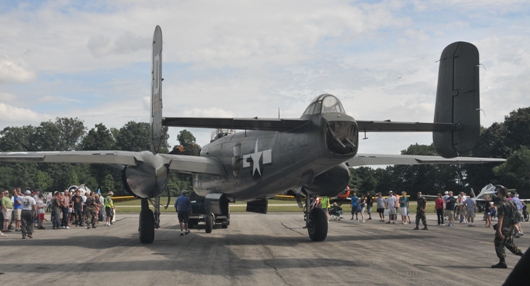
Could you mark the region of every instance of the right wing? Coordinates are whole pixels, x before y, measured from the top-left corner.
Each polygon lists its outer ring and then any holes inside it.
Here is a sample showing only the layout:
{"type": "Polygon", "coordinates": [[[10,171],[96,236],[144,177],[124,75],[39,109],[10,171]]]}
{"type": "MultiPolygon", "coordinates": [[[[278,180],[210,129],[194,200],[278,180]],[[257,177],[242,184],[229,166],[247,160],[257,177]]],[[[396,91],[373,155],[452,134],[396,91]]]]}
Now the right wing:
{"type": "Polygon", "coordinates": [[[412,155],[395,155],[373,154],[357,154],[356,156],[346,162],[349,167],[372,165],[408,165],[431,164],[479,164],[492,162],[501,163],[505,162],[507,159],[490,158],[468,157],[445,158],[438,156],[412,155]]]}

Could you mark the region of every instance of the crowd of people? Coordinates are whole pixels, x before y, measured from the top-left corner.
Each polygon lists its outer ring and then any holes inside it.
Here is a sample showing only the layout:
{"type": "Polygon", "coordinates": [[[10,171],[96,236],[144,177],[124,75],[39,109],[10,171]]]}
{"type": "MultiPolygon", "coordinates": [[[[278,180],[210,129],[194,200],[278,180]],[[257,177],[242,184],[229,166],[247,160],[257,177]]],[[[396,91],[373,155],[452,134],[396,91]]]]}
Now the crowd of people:
{"type": "MultiPolygon", "coordinates": [[[[484,204],[484,215],[485,227],[495,229],[495,235],[494,243],[496,253],[499,259],[499,263],[491,266],[493,268],[507,268],[505,261],[505,247],[517,256],[523,256],[523,252],[515,245],[513,239],[522,236],[523,232],[520,223],[523,219],[523,214],[526,208],[523,202],[519,199],[517,194],[510,193],[504,186],[498,185],[495,190],[498,197],[497,205],[487,194],[484,204]],[[492,222],[496,216],[499,222],[492,226],[492,222]]],[[[443,196],[439,192],[435,200],[434,209],[437,214],[437,226],[445,226],[445,220],[449,221],[447,226],[454,227],[454,220],[458,220],[469,227],[475,227],[475,219],[477,204],[475,199],[467,197],[463,191],[458,196],[454,196],[452,191],[446,191],[443,196]]],[[[390,190],[388,195],[385,199],[381,193],[377,193],[375,199],[377,212],[381,222],[388,224],[395,224],[398,218],[397,213],[401,215],[401,224],[411,224],[409,204],[409,199],[406,192],[402,192],[401,196],[390,190]],[[388,221],[384,218],[388,215],[388,221]]],[[[351,219],[359,220],[359,214],[362,223],[366,222],[364,214],[366,209],[368,216],[367,220],[371,220],[372,198],[369,192],[358,197],[354,191],[351,200],[351,219]]],[[[427,201],[421,192],[417,192],[417,201],[415,225],[414,230],[419,230],[419,223],[422,222],[423,226],[422,230],[428,230],[426,218],[427,201]]],[[[331,208],[327,196],[314,201],[312,207],[322,207],[326,215],[335,213],[342,217],[342,209],[335,202],[331,208]]]]}
{"type": "Polygon", "coordinates": [[[14,188],[12,193],[5,189],[0,195],[1,209],[0,220],[2,223],[0,229],[0,236],[5,237],[4,233],[15,232],[20,232],[23,239],[27,238],[33,238],[34,226],[38,229],[45,229],[44,224],[46,211],[50,210],[50,219],[53,230],[64,229],[69,229],[74,225],[78,227],[96,228],[100,221],[106,220],[105,226],[111,227],[112,222],[112,218],[114,214],[113,191],[109,192],[107,197],[103,197],[101,194],[82,189],[60,192],[49,193],[45,196],[37,190],[32,191],[28,190],[22,192],[21,188],[14,188]]]}
{"type": "MultiPolygon", "coordinates": [[[[376,193],[375,198],[368,192],[359,196],[354,191],[350,197],[351,203],[351,216],[350,220],[359,220],[364,223],[368,220],[372,220],[372,212],[374,201],[376,206],[376,211],[379,216],[379,221],[388,224],[396,224],[396,222],[403,224],[411,224],[409,201],[407,194],[404,190],[400,195],[390,190],[387,197],[383,197],[383,193],[376,193]],[[401,220],[397,221],[400,215],[401,220]]],[[[450,191],[445,191],[444,195],[438,193],[434,202],[434,209],[437,216],[437,226],[443,226],[454,227],[455,220],[470,227],[475,227],[475,219],[477,208],[477,203],[475,199],[469,197],[463,192],[456,196],[450,191]]],[[[324,196],[313,201],[312,208],[316,206],[321,207],[328,216],[328,222],[330,217],[338,220],[342,219],[343,209],[336,203],[330,204],[330,199],[324,196]]],[[[427,199],[418,191],[417,196],[416,217],[415,221],[416,225],[415,230],[419,229],[419,222],[423,224],[422,230],[428,230],[426,218],[427,199]]],[[[497,208],[489,195],[486,195],[483,209],[484,213],[483,219],[485,223],[484,227],[493,228],[492,222],[497,216],[497,208]]],[[[522,214],[525,207],[524,203],[519,199],[517,194],[508,193],[506,199],[515,203],[519,212],[522,214]]],[[[519,223],[516,223],[514,237],[517,238],[524,235],[519,223]]]]}

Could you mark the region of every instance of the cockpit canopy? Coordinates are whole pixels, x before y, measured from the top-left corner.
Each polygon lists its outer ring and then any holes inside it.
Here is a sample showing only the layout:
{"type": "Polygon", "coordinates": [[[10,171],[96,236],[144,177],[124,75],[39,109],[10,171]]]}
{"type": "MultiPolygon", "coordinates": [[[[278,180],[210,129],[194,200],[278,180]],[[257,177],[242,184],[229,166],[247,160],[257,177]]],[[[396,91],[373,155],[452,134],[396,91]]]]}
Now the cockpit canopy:
{"type": "Polygon", "coordinates": [[[231,129],[216,129],[212,131],[211,136],[211,141],[209,142],[212,142],[216,140],[235,133],[235,130],[231,129]]]}
{"type": "Polygon", "coordinates": [[[345,111],[340,101],[335,96],[328,94],[324,94],[315,98],[307,108],[302,116],[308,115],[312,115],[324,113],[341,113],[345,114],[345,111]]]}

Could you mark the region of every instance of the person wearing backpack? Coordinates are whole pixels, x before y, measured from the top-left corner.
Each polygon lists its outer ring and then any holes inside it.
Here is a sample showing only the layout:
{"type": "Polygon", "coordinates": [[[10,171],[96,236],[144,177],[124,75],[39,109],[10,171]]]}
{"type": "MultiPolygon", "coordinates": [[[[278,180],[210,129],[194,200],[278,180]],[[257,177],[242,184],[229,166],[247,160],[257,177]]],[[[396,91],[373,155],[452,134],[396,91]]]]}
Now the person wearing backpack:
{"type": "Polygon", "coordinates": [[[497,207],[498,217],[498,223],[493,227],[496,231],[494,242],[496,253],[499,259],[499,263],[491,266],[493,268],[507,268],[505,260],[506,255],[505,252],[505,247],[514,254],[519,256],[523,256],[523,252],[513,243],[515,228],[515,224],[518,223],[517,216],[518,211],[514,204],[507,200],[507,189],[501,185],[497,185],[495,190],[500,200],[497,207]]]}

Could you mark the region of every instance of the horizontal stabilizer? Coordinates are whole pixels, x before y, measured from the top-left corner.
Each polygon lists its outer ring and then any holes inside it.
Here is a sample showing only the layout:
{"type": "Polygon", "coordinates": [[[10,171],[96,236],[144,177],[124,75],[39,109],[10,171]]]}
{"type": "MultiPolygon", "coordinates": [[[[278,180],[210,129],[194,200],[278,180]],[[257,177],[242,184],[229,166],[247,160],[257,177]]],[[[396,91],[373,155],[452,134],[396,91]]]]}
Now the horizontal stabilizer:
{"type": "Polygon", "coordinates": [[[203,118],[181,117],[167,117],[163,119],[163,126],[202,128],[223,129],[255,130],[274,131],[284,132],[298,128],[307,124],[308,120],[296,119],[271,119],[265,118],[261,119],[255,118],[203,118]]]}
{"type": "Polygon", "coordinates": [[[457,126],[451,123],[431,123],[409,122],[392,122],[388,120],[386,121],[363,121],[357,120],[358,127],[360,132],[364,131],[365,132],[421,132],[444,131],[452,131],[457,130],[457,126]]]}

